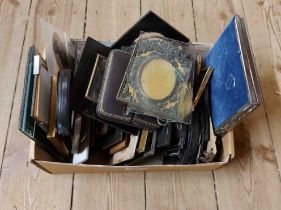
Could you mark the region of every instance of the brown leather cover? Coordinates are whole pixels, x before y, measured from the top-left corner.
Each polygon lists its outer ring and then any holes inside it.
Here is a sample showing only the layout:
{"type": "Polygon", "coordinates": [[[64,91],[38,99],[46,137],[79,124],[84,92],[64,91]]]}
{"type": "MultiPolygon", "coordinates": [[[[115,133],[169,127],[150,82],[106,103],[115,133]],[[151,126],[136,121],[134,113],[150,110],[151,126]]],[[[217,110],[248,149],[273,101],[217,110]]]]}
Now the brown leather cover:
{"type": "Polygon", "coordinates": [[[118,102],[117,103],[116,98],[117,94],[128,64],[130,59],[130,54],[120,50],[112,50],[109,55],[106,66],[103,82],[100,93],[99,100],[97,108],[97,113],[100,118],[111,121],[119,123],[131,125],[142,128],[155,129],[159,128],[160,126],[155,118],[136,114],[128,113],[130,114],[125,114],[126,105],[118,102]]]}

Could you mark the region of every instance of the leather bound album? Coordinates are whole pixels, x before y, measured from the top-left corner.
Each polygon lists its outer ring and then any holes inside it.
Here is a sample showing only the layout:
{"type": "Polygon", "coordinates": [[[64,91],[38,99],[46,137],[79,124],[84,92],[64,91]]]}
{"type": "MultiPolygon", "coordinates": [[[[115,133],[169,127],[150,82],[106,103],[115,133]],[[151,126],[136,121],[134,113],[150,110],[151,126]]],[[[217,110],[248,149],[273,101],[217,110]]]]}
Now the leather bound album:
{"type": "Polygon", "coordinates": [[[212,120],[215,132],[219,134],[225,133],[232,128],[244,117],[262,103],[262,95],[258,79],[248,38],[245,27],[244,20],[238,16],[234,16],[210,50],[205,61],[207,65],[213,68],[213,72],[210,83],[211,93],[210,99],[212,120]]]}

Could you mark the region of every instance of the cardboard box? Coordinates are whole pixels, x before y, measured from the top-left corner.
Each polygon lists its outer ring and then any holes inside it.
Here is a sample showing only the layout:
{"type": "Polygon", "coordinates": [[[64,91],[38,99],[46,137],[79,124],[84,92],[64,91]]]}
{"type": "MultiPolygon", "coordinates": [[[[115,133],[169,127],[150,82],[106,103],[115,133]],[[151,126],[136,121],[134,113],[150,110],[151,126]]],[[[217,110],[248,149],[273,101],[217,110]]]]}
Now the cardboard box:
{"type": "MultiPolygon", "coordinates": [[[[33,142],[31,142],[30,149],[30,159],[33,164],[45,171],[49,173],[55,174],[70,173],[91,173],[114,172],[142,171],[175,171],[198,170],[214,170],[219,168],[226,164],[229,160],[233,158],[235,153],[234,148],[234,140],[233,131],[226,134],[222,139],[222,154],[220,158],[220,162],[209,163],[205,163],[189,165],[156,165],[134,166],[117,166],[101,165],[97,165],[83,164],[75,165],[71,163],[66,163],[56,162],[54,158],[47,152],[41,147],[33,142]]],[[[202,43],[191,43],[190,47],[191,46],[190,50],[195,50],[199,53],[204,57],[208,51],[211,45],[202,43]]]]}
{"type": "Polygon", "coordinates": [[[93,165],[83,164],[75,165],[71,163],[67,163],[55,162],[54,158],[49,154],[42,148],[33,142],[30,143],[30,161],[39,168],[49,173],[54,174],[80,173],[92,173],[115,172],[125,172],[134,171],[132,172],[141,171],[185,171],[208,170],[214,170],[219,168],[228,163],[235,155],[233,131],[226,134],[222,139],[222,154],[219,162],[209,163],[205,163],[189,165],[156,165],[134,166],[120,166],[98,165],[93,165]]]}
{"type": "MultiPolygon", "coordinates": [[[[97,165],[83,164],[75,165],[71,163],[66,163],[56,162],[54,158],[47,152],[41,147],[33,142],[31,142],[30,149],[30,158],[31,162],[41,169],[49,173],[55,174],[70,173],[91,173],[114,172],[142,171],[175,171],[198,170],[214,170],[219,168],[228,163],[229,160],[233,158],[235,153],[234,148],[234,140],[233,131],[226,134],[222,139],[222,154],[220,158],[220,162],[208,163],[195,164],[189,165],[156,165],[134,166],[117,166],[101,165],[97,165]]],[[[191,47],[190,50],[196,50],[204,57],[208,51],[211,45],[210,44],[196,43],[191,43],[191,47]]]]}
{"type": "MultiPolygon", "coordinates": [[[[99,165],[82,164],[76,165],[68,163],[57,162],[48,152],[38,145],[33,142],[30,145],[30,161],[39,168],[49,173],[55,174],[74,173],[93,173],[112,172],[145,171],[181,171],[204,170],[214,170],[219,168],[228,163],[233,158],[235,153],[234,148],[234,136],[232,130],[222,137],[222,148],[220,160],[219,162],[187,165],[155,165],[133,166],[121,166],[99,165]]],[[[184,42],[189,42],[189,39],[183,35],[152,12],[149,12],[110,47],[113,49],[119,48],[122,46],[127,46],[138,37],[140,31],[144,31],[148,32],[151,31],[160,33],[167,37],[177,39],[184,42]]],[[[199,50],[203,57],[204,57],[211,45],[199,43],[192,43],[194,48],[189,48],[192,49],[199,50]]]]}

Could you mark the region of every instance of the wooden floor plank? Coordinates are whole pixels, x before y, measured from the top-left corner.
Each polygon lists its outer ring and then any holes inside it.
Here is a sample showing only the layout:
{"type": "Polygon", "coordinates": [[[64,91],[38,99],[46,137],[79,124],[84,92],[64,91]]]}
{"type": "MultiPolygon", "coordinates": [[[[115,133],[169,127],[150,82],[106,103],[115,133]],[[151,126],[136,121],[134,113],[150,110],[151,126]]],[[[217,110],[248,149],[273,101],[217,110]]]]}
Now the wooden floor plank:
{"type": "Polygon", "coordinates": [[[86,209],[110,209],[115,210],[132,209],[141,210],[145,209],[144,188],[144,180],[143,173],[124,173],[120,174],[112,173],[103,173],[101,174],[76,174],[74,180],[73,203],[73,208],[71,208],[75,210],[86,209]]]}
{"type": "Polygon", "coordinates": [[[281,116],[281,65],[281,6],[280,1],[251,1],[243,2],[245,13],[249,29],[249,33],[251,36],[251,41],[255,54],[257,66],[259,70],[259,74],[261,78],[261,83],[264,99],[264,104],[270,127],[271,134],[278,163],[280,170],[281,164],[281,143],[280,139],[281,135],[281,124],[280,122],[281,116]]]}
{"type": "Polygon", "coordinates": [[[160,209],[167,210],[174,210],[197,209],[217,209],[216,204],[215,194],[214,187],[214,182],[212,176],[212,172],[200,171],[192,171],[190,172],[152,172],[146,173],[146,209],[149,210],[160,209]]]}
{"type": "Polygon", "coordinates": [[[195,25],[197,34],[198,42],[209,43],[214,43],[220,34],[224,29],[226,25],[230,19],[234,14],[243,15],[243,8],[241,4],[236,3],[232,3],[232,1],[222,1],[222,2],[215,0],[207,1],[203,0],[195,1],[193,0],[195,23],[195,25]]]}
{"type": "Polygon", "coordinates": [[[120,1],[114,0],[112,1],[108,0],[102,1],[104,0],[94,0],[92,1],[88,1],[86,32],[86,35],[91,36],[98,40],[103,41],[114,41],[118,38],[136,22],[140,17],[140,5],[139,1],[133,0],[134,1],[126,0],[118,0],[120,1]]]}
{"type": "MultiPolygon", "coordinates": [[[[281,195],[281,190],[280,181],[277,169],[276,161],[273,149],[270,131],[265,112],[265,108],[263,105],[248,117],[239,125],[235,129],[235,142],[236,158],[223,168],[214,172],[219,209],[276,209],[281,195]]],[[[245,18],[244,9],[251,11],[251,14],[246,14],[246,18],[251,42],[259,76],[262,84],[266,79],[266,74],[270,74],[271,59],[267,44],[266,35],[264,34],[265,30],[262,25],[262,18],[259,17],[260,13],[259,9],[255,7],[254,2],[250,3],[243,7],[241,1],[230,1],[203,0],[201,1],[194,1],[195,23],[197,30],[198,41],[210,42],[214,42],[234,14],[238,14],[245,18]]]]}
{"type": "Polygon", "coordinates": [[[22,2],[5,0],[1,1],[0,16],[0,63],[1,67],[0,72],[0,104],[3,111],[0,112],[0,163],[2,162],[3,152],[7,136],[8,125],[9,125],[12,104],[17,77],[18,70],[20,61],[24,38],[28,17],[30,2],[29,0],[22,2]]]}
{"type": "MultiPolygon", "coordinates": [[[[137,173],[112,173],[108,174],[104,173],[100,174],[76,174],[74,179],[73,200],[73,209],[112,209],[117,210],[130,209],[143,210],[145,206],[144,173],[142,172],[137,173]]],[[[123,0],[105,0],[95,0],[93,1],[88,1],[87,10],[86,36],[90,36],[98,40],[107,40],[114,41],[128,29],[133,24],[140,18],[140,8],[139,1],[123,0]]]]}
{"type": "MultiPolygon", "coordinates": [[[[216,209],[216,202],[213,177],[211,171],[204,171],[200,172],[146,172],[146,209],[201,209],[216,209]]],[[[175,5],[175,1],[169,0],[158,0],[156,1],[142,0],[142,16],[148,11],[151,10],[155,12],[191,39],[191,41],[196,41],[196,35],[194,26],[192,2],[190,1],[179,0],[175,5]]]]}
{"type": "MultiPolygon", "coordinates": [[[[29,20],[23,50],[23,55],[21,60],[14,102],[8,134],[7,144],[3,163],[3,167],[0,182],[0,197],[1,209],[69,209],[71,204],[72,179],[72,175],[60,175],[56,176],[50,175],[34,166],[28,162],[29,148],[29,139],[18,130],[18,122],[21,103],[23,84],[28,48],[34,43],[42,50],[43,45],[39,37],[40,31],[39,22],[39,18],[42,17],[61,29],[70,32],[77,37],[79,32],[72,28],[72,22],[80,22],[83,26],[84,18],[84,14],[72,16],[74,12],[78,14],[80,10],[85,11],[85,7],[81,8],[77,3],[72,4],[72,1],[45,1],[33,0],[31,7],[29,20]],[[81,20],[73,20],[73,18],[80,19],[81,20]]],[[[82,37],[83,31],[78,27],[80,31],[80,37],[82,37]]],[[[13,57],[8,57],[9,61],[14,61],[13,57]]],[[[20,51],[20,48],[15,49],[20,51]]]]}
{"type": "Polygon", "coordinates": [[[174,0],[156,0],[152,1],[148,0],[142,0],[141,9],[142,14],[140,15],[143,15],[150,10],[160,15],[163,19],[167,21],[189,38],[191,39],[189,40],[195,41],[196,39],[194,27],[193,15],[192,6],[192,2],[190,1],[179,0],[176,4],[174,0]]]}

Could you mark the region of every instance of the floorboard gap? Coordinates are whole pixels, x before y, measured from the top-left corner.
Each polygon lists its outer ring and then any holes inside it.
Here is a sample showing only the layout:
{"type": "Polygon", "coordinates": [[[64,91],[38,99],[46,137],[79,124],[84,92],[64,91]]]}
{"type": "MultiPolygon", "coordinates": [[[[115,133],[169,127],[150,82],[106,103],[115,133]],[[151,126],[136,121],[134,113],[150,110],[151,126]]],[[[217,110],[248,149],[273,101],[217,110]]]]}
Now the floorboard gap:
{"type": "Polygon", "coordinates": [[[195,36],[195,41],[198,41],[197,38],[196,24],[195,19],[195,12],[194,7],[193,0],[191,0],[192,7],[193,19],[194,28],[195,36]]]}
{"type": "Polygon", "coordinates": [[[218,198],[216,186],[215,175],[213,170],[212,172],[213,179],[214,185],[214,190],[215,194],[216,204],[217,210],[219,210],[218,198]]]}
{"type": "Polygon", "coordinates": [[[140,0],[140,17],[142,17],[142,0],[140,0]]]}
{"type": "Polygon", "coordinates": [[[73,200],[74,188],[74,184],[75,174],[73,174],[72,177],[72,183],[71,196],[70,209],[71,210],[73,209],[73,200]]]}
{"type": "Polygon", "coordinates": [[[145,207],[144,205],[145,209],[146,210],[147,208],[147,197],[146,192],[147,194],[146,189],[146,172],[144,172],[144,193],[145,207]]]}
{"type": "Polygon", "coordinates": [[[87,14],[88,0],[86,0],[85,14],[84,23],[83,35],[83,39],[85,39],[86,33],[86,28],[87,18],[87,14]]]}

